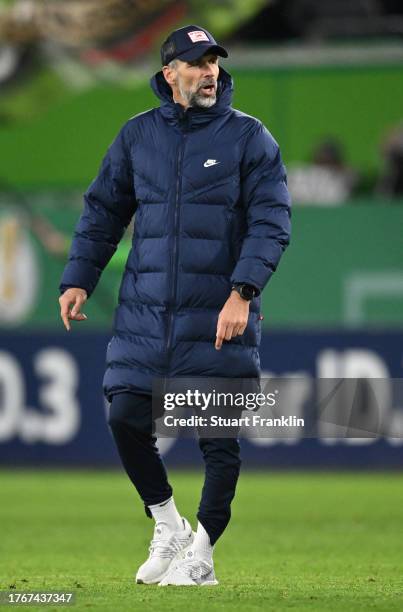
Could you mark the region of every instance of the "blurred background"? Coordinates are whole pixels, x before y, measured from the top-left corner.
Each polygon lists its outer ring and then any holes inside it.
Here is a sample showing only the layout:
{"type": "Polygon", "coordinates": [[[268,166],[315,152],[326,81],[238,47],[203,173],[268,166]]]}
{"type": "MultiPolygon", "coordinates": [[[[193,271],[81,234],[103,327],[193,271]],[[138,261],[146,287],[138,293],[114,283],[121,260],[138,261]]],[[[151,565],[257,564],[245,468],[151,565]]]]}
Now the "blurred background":
{"type": "MultiPolygon", "coordinates": [[[[120,279],[130,247],[131,226],[86,307],[87,321],[66,334],[59,318],[58,283],[66,260],[73,229],[82,209],[82,194],[96,174],[106,149],[126,119],[158,104],[149,86],[149,79],[159,68],[159,46],[170,30],[190,22],[206,27],[230,50],[230,57],[222,63],[235,80],[234,107],[261,119],[281,145],[293,201],[293,240],[263,297],[264,330],[260,358],[265,373],[297,378],[304,385],[295,388],[293,405],[301,407],[316,377],[402,378],[403,350],[403,4],[397,0],[232,0],[197,2],[193,0],[0,0],[0,460],[2,465],[112,466],[119,463],[105,420],[106,405],[100,389],[120,279]]],[[[347,468],[403,467],[402,437],[359,439],[301,439],[292,431],[288,439],[243,440],[244,466],[347,468]]],[[[192,441],[163,440],[160,444],[169,465],[190,466],[199,461],[198,449],[192,441]]],[[[387,422],[402,421],[402,408],[391,399],[387,407],[387,422]]]]}

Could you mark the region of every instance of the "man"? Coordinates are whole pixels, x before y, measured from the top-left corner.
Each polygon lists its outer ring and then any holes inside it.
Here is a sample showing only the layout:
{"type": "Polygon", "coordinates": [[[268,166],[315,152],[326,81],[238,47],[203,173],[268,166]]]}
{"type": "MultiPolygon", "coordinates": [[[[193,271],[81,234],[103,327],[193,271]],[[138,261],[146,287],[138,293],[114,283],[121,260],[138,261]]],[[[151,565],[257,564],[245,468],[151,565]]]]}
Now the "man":
{"type": "Polygon", "coordinates": [[[218,65],[218,56],[227,57],[227,53],[204,28],[191,25],[174,31],[161,46],[162,69],[151,80],[152,89],[161,100],[161,106],[137,115],[126,123],[108,150],[97,178],[85,194],[85,209],[77,225],[68,263],[61,282],[61,316],[68,330],[70,320],[85,320],[81,307],[93,291],[132,216],[136,212],[133,245],[127,261],[115,314],[114,336],[108,346],[104,393],[111,402],[109,422],[125,469],[145,504],[146,513],[156,521],[149,557],[137,572],[136,582],[183,585],[216,585],[212,555],[214,545],[228,524],[240,466],[238,439],[199,438],[206,467],[205,481],[199,506],[197,531],[194,535],[188,522],[178,513],[153,433],[151,409],[152,378],[157,377],[208,377],[259,378],[260,367],[258,349],[260,338],[260,293],[268,281],[290,239],[290,200],[278,145],[260,121],[230,107],[233,88],[231,76],[218,65]]]}

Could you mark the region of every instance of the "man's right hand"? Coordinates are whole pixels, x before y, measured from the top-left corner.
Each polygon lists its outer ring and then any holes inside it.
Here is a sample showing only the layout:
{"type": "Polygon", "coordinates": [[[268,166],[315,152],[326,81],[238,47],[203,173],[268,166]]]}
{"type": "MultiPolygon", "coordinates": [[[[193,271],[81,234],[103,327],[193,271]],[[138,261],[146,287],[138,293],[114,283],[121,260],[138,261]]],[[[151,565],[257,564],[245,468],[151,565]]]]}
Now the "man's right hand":
{"type": "Polygon", "coordinates": [[[70,331],[70,325],[69,320],[81,321],[88,319],[84,313],[80,312],[81,308],[87,299],[87,292],[81,288],[69,288],[60,296],[59,301],[61,310],[60,314],[67,331],[70,331]]]}

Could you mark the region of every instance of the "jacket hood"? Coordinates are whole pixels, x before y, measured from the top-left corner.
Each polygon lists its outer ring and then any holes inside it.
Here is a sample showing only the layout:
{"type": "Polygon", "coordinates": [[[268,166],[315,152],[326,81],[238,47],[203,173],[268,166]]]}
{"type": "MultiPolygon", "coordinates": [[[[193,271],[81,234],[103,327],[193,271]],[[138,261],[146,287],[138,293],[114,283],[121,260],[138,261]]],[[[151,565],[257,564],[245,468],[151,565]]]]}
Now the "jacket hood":
{"type": "Polygon", "coordinates": [[[196,127],[202,124],[207,123],[217,117],[228,113],[231,108],[232,97],[233,93],[233,80],[230,74],[220,66],[217,84],[217,100],[215,104],[208,108],[190,107],[185,111],[181,104],[174,102],[171,88],[166,81],[163,75],[162,71],[157,72],[150,80],[151,87],[157,97],[161,100],[160,111],[164,117],[169,123],[178,124],[187,118],[189,122],[189,127],[196,127]]]}

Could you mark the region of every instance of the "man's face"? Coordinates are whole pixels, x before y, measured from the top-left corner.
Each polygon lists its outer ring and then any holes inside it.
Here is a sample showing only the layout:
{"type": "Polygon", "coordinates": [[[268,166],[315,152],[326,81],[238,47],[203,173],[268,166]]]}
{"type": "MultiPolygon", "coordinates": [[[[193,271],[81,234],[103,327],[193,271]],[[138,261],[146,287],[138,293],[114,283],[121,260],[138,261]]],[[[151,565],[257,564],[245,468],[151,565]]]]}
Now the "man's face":
{"type": "Polygon", "coordinates": [[[206,54],[194,61],[190,62],[176,60],[174,68],[167,66],[163,68],[164,75],[173,90],[173,96],[175,101],[180,103],[187,108],[189,106],[195,106],[203,108],[208,108],[215,104],[217,91],[217,81],[219,72],[218,59],[216,55],[212,54],[206,54]]]}

